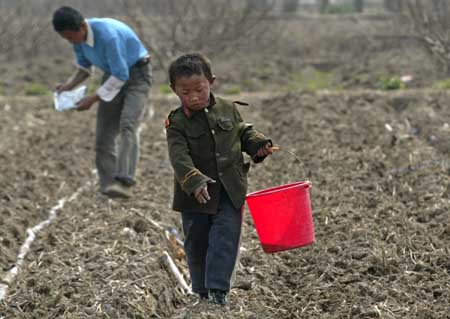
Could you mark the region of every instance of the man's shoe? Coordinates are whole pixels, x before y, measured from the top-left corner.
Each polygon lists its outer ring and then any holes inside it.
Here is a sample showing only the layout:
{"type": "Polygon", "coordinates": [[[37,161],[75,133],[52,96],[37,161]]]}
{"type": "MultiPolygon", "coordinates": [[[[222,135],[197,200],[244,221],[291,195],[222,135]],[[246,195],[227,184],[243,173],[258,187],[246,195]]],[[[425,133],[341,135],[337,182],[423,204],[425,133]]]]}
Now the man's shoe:
{"type": "Polygon", "coordinates": [[[209,292],[209,303],[218,305],[225,306],[228,304],[227,292],[225,291],[215,289],[211,289],[209,292]]]}
{"type": "Polygon", "coordinates": [[[114,177],[116,178],[114,179],[123,185],[127,187],[130,187],[135,185],[136,183],[136,181],[132,178],[131,177],[118,175],[118,176],[114,177]]]}
{"type": "Polygon", "coordinates": [[[107,186],[103,192],[106,195],[111,198],[128,198],[132,197],[130,187],[125,186],[119,183],[114,183],[108,186],[107,186]]]}

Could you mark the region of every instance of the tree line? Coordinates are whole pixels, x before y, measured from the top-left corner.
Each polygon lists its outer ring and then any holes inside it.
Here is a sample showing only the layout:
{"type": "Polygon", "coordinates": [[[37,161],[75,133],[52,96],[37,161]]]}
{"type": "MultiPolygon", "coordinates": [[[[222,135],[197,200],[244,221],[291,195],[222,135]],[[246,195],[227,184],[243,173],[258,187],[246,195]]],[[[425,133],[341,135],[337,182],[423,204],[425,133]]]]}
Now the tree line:
{"type": "MultiPolygon", "coordinates": [[[[218,52],[226,52],[232,48],[248,45],[255,47],[270,43],[277,36],[267,37],[276,33],[273,21],[265,19],[273,12],[273,5],[280,5],[285,12],[296,12],[302,3],[298,0],[248,0],[244,1],[234,0],[107,0],[115,5],[102,9],[101,5],[105,1],[75,0],[68,0],[67,4],[82,8],[86,15],[115,16],[127,20],[139,31],[140,35],[155,54],[161,66],[165,66],[164,61],[169,60],[181,52],[189,51],[189,45],[194,45],[212,55],[218,52]],[[203,30],[210,30],[206,34],[203,30]],[[116,10],[115,14],[110,10],[116,10]]],[[[54,0],[42,0],[30,2],[29,0],[0,0],[0,58],[10,60],[17,58],[32,59],[47,51],[54,38],[51,28],[49,15],[61,2],[54,0]]],[[[426,49],[430,52],[430,56],[442,63],[446,70],[450,74],[450,38],[447,33],[450,28],[450,7],[447,0],[383,0],[380,4],[405,28],[419,39],[426,49]]],[[[317,7],[320,12],[327,13],[327,7],[331,5],[331,0],[308,1],[317,7]]],[[[355,11],[362,12],[368,0],[352,0],[355,11]]]]}

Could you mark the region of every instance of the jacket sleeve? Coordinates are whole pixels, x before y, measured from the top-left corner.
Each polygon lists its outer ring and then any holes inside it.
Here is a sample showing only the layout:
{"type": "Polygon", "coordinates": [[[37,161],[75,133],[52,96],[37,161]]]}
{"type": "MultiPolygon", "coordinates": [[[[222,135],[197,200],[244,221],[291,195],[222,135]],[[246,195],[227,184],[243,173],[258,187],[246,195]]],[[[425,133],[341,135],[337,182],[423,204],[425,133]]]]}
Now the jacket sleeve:
{"type": "Polygon", "coordinates": [[[173,124],[172,124],[166,128],[170,161],[175,173],[175,178],[185,193],[186,192],[189,197],[194,191],[197,188],[204,183],[213,182],[213,180],[204,174],[198,169],[194,165],[193,161],[189,154],[189,150],[186,136],[180,128],[173,124]]]}
{"type": "Polygon", "coordinates": [[[272,141],[261,133],[258,132],[254,129],[252,124],[248,123],[244,123],[240,114],[236,108],[234,110],[236,119],[239,123],[240,135],[242,150],[244,151],[252,158],[253,162],[258,163],[263,161],[265,157],[260,158],[256,156],[257,151],[268,143],[272,146],[272,141]]]}
{"type": "Polygon", "coordinates": [[[129,78],[129,68],[127,64],[126,58],[126,47],[124,42],[117,37],[113,37],[108,40],[105,46],[104,54],[105,54],[108,65],[110,69],[110,74],[116,78],[120,80],[126,82],[129,78]]]}

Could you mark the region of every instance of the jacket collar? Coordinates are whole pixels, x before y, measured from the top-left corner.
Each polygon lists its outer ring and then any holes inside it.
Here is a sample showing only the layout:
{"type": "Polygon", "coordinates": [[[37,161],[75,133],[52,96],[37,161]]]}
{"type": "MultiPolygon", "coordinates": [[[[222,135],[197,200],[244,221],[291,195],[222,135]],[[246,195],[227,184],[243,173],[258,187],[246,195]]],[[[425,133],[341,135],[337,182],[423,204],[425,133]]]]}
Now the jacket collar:
{"type": "Polygon", "coordinates": [[[87,25],[87,35],[86,44],[90,46],[90,47],[94,47],[94,34],[92,30],[92,28],[88,20],[86,18],[85,21],[87,25]]]}

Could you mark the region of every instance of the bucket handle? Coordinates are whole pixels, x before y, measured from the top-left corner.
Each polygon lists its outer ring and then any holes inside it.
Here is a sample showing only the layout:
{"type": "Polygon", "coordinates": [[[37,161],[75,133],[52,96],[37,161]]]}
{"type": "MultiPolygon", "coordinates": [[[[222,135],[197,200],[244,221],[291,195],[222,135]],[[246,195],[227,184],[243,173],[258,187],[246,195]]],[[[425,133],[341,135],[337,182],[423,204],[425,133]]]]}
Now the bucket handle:
{"type": "Polygon", "coordinates": [[[295,158],[295,162],[300,164],[304,166],[304,164],[300,159],[298,155],[293,152],[280,147],[279,145],[274,145],[270,148],[273,152],[282,151],[286,152],[295,158]]]}
{"type": "MultiPolygon", "coordinates": [[[[269,148],[273,151],[271,152],[276,152],[283,151],[294,157],[295,161],[293,162],[301,164],[304,168],[305,165],[303,161],[301,160],[300,159],[298,155],[292,151],[282,148],[278,145],[273,145],[273,146],[269,148]]],[[[312,185],[311,181],[305,181],[303,186],[307,189],[312,187],[312,185]]]]}

